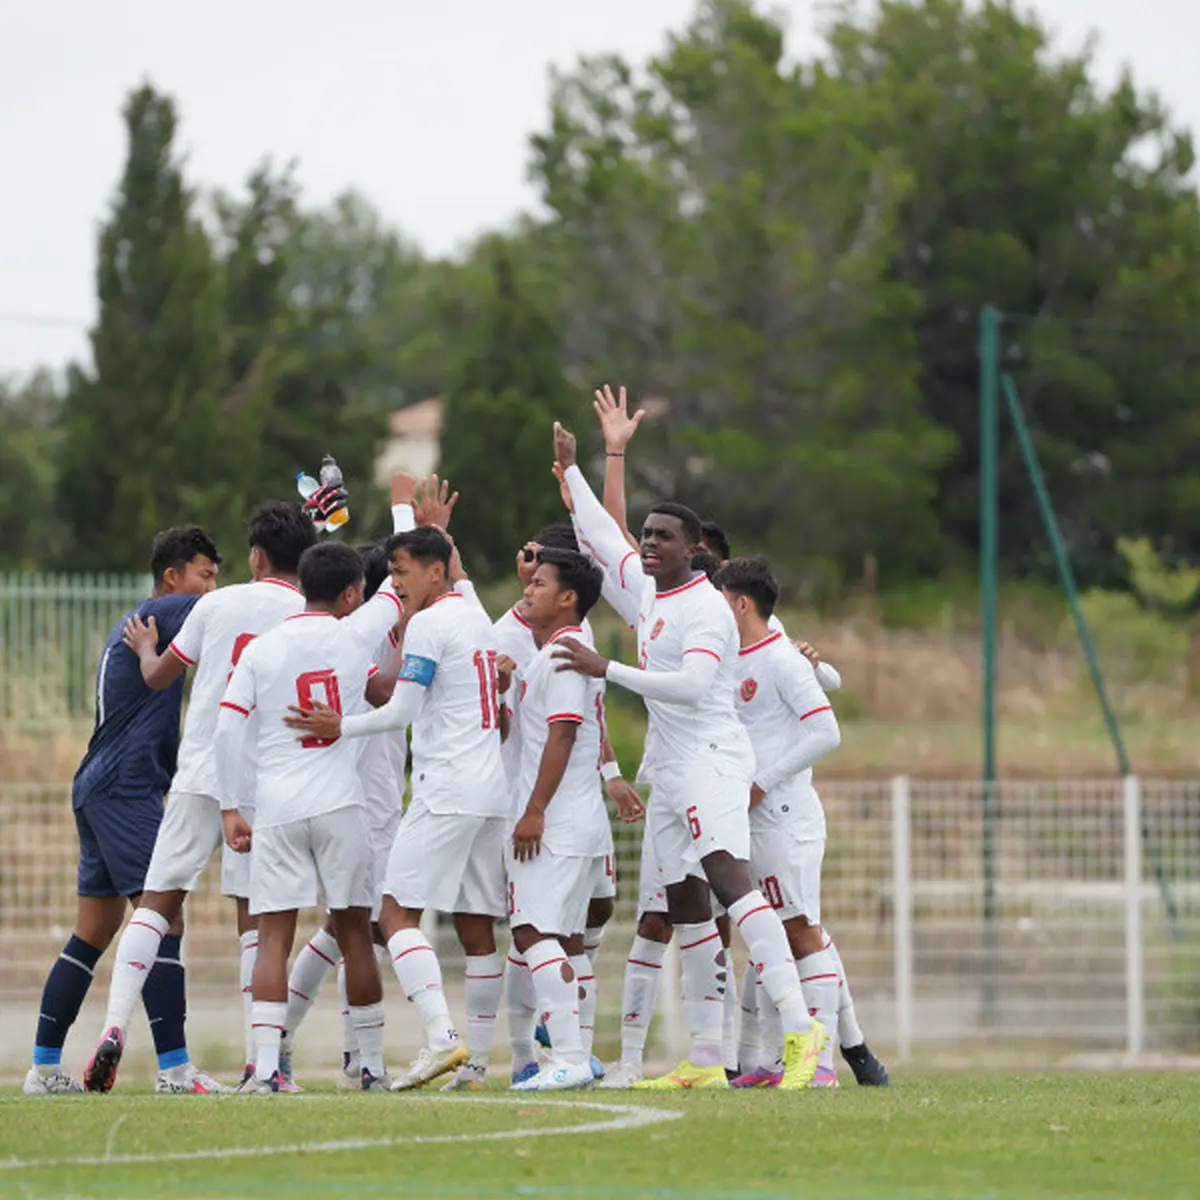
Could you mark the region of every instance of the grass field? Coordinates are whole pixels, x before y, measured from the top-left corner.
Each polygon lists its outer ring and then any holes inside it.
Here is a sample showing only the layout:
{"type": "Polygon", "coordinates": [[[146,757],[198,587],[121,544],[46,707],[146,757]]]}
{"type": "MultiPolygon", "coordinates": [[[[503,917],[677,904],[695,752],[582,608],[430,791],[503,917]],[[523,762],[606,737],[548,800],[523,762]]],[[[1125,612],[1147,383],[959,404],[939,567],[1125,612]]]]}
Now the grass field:
{"type": "Polygon", "coordinates": [[[571,1197],[670,1200],[762,1200],[798,1196],[839,1200],[1136,1200],[1193,1200],[1200,1192],[1200,1082],[1193,1076],[1068,1075],[953,1075],[901,1078],[886,1092],[850,1087],[831,1093],[703,1093],[648,1097],[632,1092],[595,1092],[554,1099],[515,1099],[501,1089],[481,1097],[347,1095],[313,1089],[298,1097],[161,1098],[131,1090],[104,1097],[25,1099],[10,1088],[0,1094],[0,1194],[27,1196],[261,1196],[397,1195],[434,1198],[571,1197]]]}

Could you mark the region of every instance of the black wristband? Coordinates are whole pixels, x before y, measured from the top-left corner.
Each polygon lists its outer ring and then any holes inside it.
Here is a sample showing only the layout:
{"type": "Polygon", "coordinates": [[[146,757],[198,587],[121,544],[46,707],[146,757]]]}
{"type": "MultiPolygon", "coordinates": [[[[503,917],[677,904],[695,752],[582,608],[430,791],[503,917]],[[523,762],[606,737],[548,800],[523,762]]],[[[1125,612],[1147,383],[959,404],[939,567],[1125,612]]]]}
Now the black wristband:
{"type": "Polygon", "coordinates": [[[606,457],[625,457],[624,452],[606,452],[606,457]]]}

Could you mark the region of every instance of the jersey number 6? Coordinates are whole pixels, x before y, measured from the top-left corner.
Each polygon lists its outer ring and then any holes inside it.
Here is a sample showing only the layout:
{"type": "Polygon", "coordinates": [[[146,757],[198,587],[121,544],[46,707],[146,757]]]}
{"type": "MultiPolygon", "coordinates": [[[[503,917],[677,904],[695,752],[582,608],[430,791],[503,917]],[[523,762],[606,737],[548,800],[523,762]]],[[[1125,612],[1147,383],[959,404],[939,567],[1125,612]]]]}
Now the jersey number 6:
{"type": "MultiPolygon", "coordinates": [[[[305,672],[296,679],[298,706],[302,709],[312,711],[315,699],[341,714],[340,692],[336,674],[330,668],[317,671],[305,672]],[[320,689],[320,694],[314,695],[316,689],[320,689]]],[[[300,740],[300,745],[304,748],[317,748],[332,745],[332,740],[318,737],[307,737],[300,740]]]]}

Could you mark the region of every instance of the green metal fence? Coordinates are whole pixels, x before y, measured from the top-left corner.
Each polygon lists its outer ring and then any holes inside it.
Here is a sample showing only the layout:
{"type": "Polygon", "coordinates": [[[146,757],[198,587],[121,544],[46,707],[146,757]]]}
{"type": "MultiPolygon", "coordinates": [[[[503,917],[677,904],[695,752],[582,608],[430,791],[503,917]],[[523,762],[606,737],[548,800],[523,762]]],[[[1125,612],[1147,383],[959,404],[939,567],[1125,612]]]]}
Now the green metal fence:
{"type": "Polygon", "coordinates": [[[103,643],[118,618],[150,593],[151,579],[144,575],[49,575],[22,573],[0,575],[0,716],[7,732],[39,732],[90,719],[93,711],[95,671],[103,643]]]}

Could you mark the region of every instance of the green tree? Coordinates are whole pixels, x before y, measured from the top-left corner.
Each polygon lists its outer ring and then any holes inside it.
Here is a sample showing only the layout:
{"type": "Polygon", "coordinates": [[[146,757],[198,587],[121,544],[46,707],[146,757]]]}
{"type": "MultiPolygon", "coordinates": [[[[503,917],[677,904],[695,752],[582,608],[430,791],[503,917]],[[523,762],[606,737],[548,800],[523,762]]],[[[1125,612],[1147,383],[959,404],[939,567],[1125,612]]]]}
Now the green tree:
{"type": "Polygon", "coordinates": [[[173,102],[146,84],[131,94],[124,108],[129,153],[108,220],[100,233],[98,271],[99,319],[91,334],[93,365],[72,367],[64,405],[58,493],[59,511],[72,533],[71,565],[87,569],[144,569],[150,539],[159,528],[185,520],[204,521],[221,472],[222,310],[219,279],[208,236],[199,219],[174,146],[178,120],[173,102]]]}
{"type": "Polygon", "coordinates": [[[47,372],[37,372],[21,386],[0,380],[0,525],[7,531],[0,545],[0,568],[26,570],[44,568],[62,557],[64,531],[54,512],[56,478],[55,457],[61,395],[47,372]]]}
{"type": "Polygon", "coordinates": [[[444,317],[458,338],[459,358],[445,398],[440,451],[441,471],[464,496],[454,515],[454,529],[469,564],[483,576],[494,576],[510,569],[514,553],[545,524],[566,519],[557,487],[551,475],[553,421],[578,408],[579,396],[564,378],[556,335],[511,244],[502,237],[485,239],[469,267],[475,292],[471,308],[444,317]]]}
{"type": "Polygon", "coordinates": [[[742,0],[704,0],[692,25],[641,73],[616,58],[583,62],[575,72],[554,78],[550,128],[534,140],[534,174],[554,218],[545,239],[557,262],[565,356],[590,384],[606,379],[666,397],[670,405],[633,462],[640,498],[672,493],[733,529],[737,539],[791,566],[854,568],[871,549],[888,565],[910,569],[936,560],[939,548],[933,477],[949,443],[927,416],[916,384],[915,289],[888,274],[898,247],[896,217],[910,181],[895,156],[862,140],[863,101],[820,70],[787,63],[783,27],[742,0]]]}
{"type": "MultiPolygon", "coordinates": [[[[1098,85],[1091,45],[1078,54],[1062,54],[1036,16],[1003,0],[885,0],[868,14],[847,6],[829,29],[829,77],[857,107],[857,138],[874,152],[897,154],[913,184],[900,202],[891,277],[920,291],[920,383],[934,418],[955,437],[957,449],[938,476],[944,526],[961,546],[973,550],[978,529],[978,313],[985,303],[1033,317],[1005,326],[1002,365],[1016,375],[1068,540],[1086,581],[1122,576],[1114,539],[1123,532],[1166,538],[1200,556],[1199,410],[1194,401],[1200,377],[1193,348],[1198,329],[1163,329],[1167,323],[1200,321],[1200,224],[1192,175],[1192,139],[1174,124],[1156,95],[1136,89],[1128,73],[1109,91],[1098,85]]],[[[1028,548],[1045,544],[1021,462],[1010,439],[1001,466],[1005,558],[1012,569],[1036,567],[1028,548]]]]}

